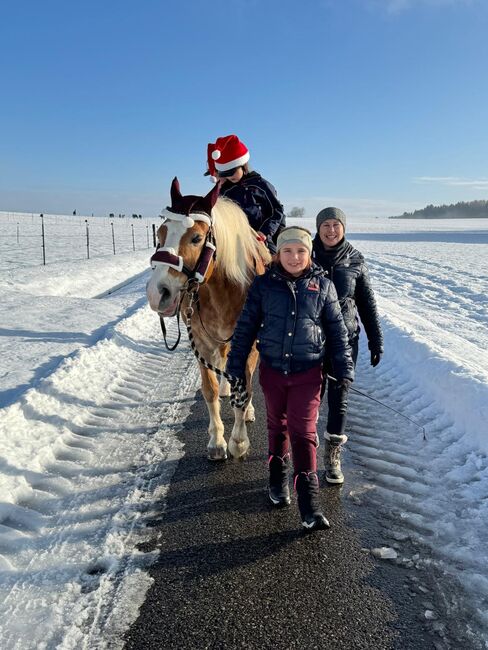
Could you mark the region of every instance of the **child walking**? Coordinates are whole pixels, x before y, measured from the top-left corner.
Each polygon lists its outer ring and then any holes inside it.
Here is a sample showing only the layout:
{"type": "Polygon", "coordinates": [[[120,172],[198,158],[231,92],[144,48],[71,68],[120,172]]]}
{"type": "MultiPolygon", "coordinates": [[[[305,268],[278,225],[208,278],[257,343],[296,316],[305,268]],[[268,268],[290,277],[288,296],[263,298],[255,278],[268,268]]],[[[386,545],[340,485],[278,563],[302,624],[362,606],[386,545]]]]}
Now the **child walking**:
{"type": "Polygon", "coordinates": [[[326,346],[333,364],[335,376],[341,384],[348,384],[354,379],[354,368],[346,329],[334,286],[325,276],[323,270],[312,262],[312,239],[309,231],[300,227],[288,227],[278,235],[276,260],[264,274],[255,278],[235,330],[227,363],[227,371],[234,377],[244,380],[246,360],[255,340],[260,354],[259,379],[266,403],[269,452],[269,498],[274,506],[281,507],[290,505],[289,474],[292,459],[295,488],[303,527],[308,530],[327,528],[329,524],[320,507],[316,454],[316,425],[322,380],[322,365],[326,346]]]}

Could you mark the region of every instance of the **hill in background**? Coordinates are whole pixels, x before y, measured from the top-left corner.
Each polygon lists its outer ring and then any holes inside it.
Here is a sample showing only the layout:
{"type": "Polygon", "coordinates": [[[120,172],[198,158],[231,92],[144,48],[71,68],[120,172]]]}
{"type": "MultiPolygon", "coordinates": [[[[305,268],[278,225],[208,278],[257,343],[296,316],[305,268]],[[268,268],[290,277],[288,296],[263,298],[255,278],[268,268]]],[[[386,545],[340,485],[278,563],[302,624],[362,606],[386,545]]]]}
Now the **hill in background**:
{"type": "Polygon", "coordinates": [[[466,218],[488,218],[488,200],[477,200],[468,202],[459,202],[455,204],[447,205],[435,206],[431,204],[422,209],[411,212],[404,212],[403,215],[388,217],[391,219],[433,219],[466,218]]]}

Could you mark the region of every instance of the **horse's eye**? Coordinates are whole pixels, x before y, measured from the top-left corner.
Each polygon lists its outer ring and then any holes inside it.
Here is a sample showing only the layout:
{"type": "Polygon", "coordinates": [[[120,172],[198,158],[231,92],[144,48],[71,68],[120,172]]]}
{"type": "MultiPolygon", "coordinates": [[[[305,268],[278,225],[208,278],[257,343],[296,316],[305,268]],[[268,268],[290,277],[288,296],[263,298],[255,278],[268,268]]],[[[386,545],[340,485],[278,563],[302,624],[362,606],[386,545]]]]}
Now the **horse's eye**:
{"type": "Polygon", "coordinates": [[[195,234],[197,235],[194,235],[191,241],[192,244],[197,244],[201,242],[202,238],[203,237],[199,234],[195,234]]]}

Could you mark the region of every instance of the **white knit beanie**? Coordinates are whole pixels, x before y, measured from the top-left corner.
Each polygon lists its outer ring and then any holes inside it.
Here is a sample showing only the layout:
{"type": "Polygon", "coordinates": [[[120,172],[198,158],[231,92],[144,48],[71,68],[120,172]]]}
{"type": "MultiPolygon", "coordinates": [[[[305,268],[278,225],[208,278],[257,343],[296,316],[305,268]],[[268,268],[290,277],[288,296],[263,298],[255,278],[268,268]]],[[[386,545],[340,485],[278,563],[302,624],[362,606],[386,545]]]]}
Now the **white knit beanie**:
{"type": "Polygon", "coordinates": [[[277,239],[277,249],[280,250],[283,245],[291,243],[298,243],[304,245],[308,250],[311,255],[312,251],[312,237],[310,232],[304,228],[295,226],[291,226],[282,230],[277,239]]]}

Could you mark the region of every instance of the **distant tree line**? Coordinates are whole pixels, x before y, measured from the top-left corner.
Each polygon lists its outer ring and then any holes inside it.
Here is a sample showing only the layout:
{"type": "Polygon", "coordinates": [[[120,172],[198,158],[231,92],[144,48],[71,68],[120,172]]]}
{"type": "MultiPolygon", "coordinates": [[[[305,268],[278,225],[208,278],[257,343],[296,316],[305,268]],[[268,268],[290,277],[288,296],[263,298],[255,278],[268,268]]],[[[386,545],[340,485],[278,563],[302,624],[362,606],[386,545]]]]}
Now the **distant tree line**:
{"type": "Polygon", "coordinates": [[[286,215],[287,218],[303,218],[305,215],[305,209],[300,207],[293,207],[286,215]]]}
{"type": "Polygon", "coordinates": [[[402,215],[389,217],[391,219],[435,219],[458,218],[488,218],[488,200],[476,200],[468,202],[460,202],[448,205],[435,206],[431,204],[422,209],[416,210],[413,212],[404,212],[402,215]]]}

